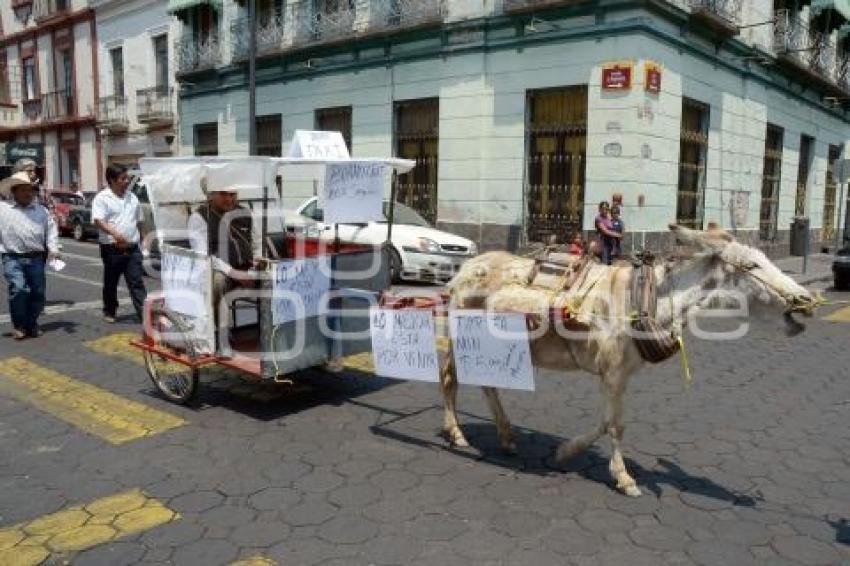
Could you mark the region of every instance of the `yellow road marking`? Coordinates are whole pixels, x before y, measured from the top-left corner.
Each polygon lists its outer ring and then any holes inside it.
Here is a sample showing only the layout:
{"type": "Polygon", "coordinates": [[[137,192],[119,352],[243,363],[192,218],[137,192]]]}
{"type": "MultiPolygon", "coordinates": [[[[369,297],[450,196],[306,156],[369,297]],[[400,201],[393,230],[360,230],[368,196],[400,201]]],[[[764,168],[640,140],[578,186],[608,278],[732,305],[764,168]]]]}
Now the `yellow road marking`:
{"type": "Polygon", "coordinates": [[[230,564],[230,566],[276,566],[276,562],[267,558],[258,556],[239,560],[230,564]]]}
{"type": "Polygon", "coordinates": [[[843,322],[850,323],[850,307],[844,307],[823,318],[823,320],[833,322],[843,322]]]}
{"type": "Polygon", "coordinates": [[[187,423],[184,419],[116,395],[100,388],[69,377],[19,357],[15,357],[0,361],[0,391],[35,406],[39,409],[114,444],[119,444],[160,433],[187,423]]]}
{"type": "Polygon", "coordinates": [[[97,500],[85,505],[76,506],[26,522],[0,529],[0,564],[7,566],[32,566],[40,564],[52,554],[60,554],[84,550],[176,520],[180,516],[140,490],[135,489],[97,500]]]}

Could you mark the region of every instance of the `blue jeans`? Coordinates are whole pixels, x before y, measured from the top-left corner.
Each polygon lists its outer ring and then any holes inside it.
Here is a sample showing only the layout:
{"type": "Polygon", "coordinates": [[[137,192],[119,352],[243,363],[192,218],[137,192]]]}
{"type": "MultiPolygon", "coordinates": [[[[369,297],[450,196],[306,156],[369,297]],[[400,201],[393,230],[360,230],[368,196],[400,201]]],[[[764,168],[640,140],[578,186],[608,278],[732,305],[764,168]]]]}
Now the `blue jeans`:
{"type": "Polygon", "coordinates": [[[44,308],[46,289],[45,260],[44,256],[30,257],[23,257],[4,254],[2,259],[4,273],[8,286],[8,294],[11,319],[15,329],[28,333],[34,333],[37,329],[37,320],[44,308]]]}

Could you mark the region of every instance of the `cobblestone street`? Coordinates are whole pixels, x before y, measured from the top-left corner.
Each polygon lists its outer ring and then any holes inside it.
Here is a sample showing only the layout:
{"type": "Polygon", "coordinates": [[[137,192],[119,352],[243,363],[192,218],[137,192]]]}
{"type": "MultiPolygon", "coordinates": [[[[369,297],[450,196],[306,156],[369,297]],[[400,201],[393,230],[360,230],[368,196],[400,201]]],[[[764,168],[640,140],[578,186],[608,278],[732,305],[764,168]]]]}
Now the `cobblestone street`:
{"type": "MultiPolygon", "coordinates": [[[[644,495],[632,500],[613,490],[607,467],[608,444],[604,441],[560,471],[550,457],[557,443],[592,428],[597,419],[597,388],[591,377],[539,374],[535,394],[506,392],[505,405],[518,431],[519,456],[501,455],[485,402],[477,390],[462,388],[459,397],[462,425],[474,448],[450,450],[439,434],[443,416],[438,391],[430,384],[387,380],[350,366],[341,376],[314,371],[298,377],[294,385],[257,385],[214,371],[203,376],[200,404],[192,409],[171,405],[154,394],[139,355],[125,344],[137,329],[129,324],[103,325],[96,308],[73,310],[45,317],[46,335],[37,341],[0,341],[0,550],[0,564],[35,564],[49,556],[50,563],[216,565],[251,559],[257,564],[520,564],[524,565],[569,564],[837,564],[850,562],[850,427],[850,396],[847,309],[826,321],[834,306],[809,321],[808,331],[795,339],[785,338],[776,319],[755,324],[745,338],[730,342],[687,341],[695,380],[690,391],[684,387],[678,359],[638,373],[627,397],[625,455],[644,495]]],[[[51,293],[77,301],[96,299],[94,286],[51,279],[51,293]]]]}

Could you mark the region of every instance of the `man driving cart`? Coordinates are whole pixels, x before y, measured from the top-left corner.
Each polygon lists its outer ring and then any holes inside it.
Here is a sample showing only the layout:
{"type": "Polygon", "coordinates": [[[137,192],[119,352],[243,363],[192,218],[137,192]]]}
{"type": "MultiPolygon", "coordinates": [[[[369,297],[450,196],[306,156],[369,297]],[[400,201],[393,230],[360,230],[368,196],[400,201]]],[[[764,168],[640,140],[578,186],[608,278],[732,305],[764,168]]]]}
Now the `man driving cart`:
{"type": "MultiPolygon", "coordinates": [[[[197,253],[210,256],[212,260],[212,294],[214,309],[214,320],[217,329],[228,329],[230,325],[230,306],[222,307],[221,302],[228,292],[238,287],[254,287],[256,280],[256,274],[253,270],[261,254],[259,247],[255,248],[252,234],[253,226],[250,210],[239,205],[237,191],[230,187],[207,191],[206,180],[201,180],[202,189],[207,196],[207,202],[198,206],[190,216],[188,223],[189,236],[191,249],[197,253]]],[[[219,344],[223,348],[228,348],[230,344],[219,344]]]]}

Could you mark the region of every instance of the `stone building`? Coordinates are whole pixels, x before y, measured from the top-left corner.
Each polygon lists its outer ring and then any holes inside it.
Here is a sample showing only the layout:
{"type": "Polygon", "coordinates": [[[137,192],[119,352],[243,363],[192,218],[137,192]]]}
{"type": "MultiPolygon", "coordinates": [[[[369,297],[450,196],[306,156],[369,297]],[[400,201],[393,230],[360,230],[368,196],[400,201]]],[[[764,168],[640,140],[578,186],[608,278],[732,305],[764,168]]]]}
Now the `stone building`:
{"type": "MultiPolygon", "coordinates": [[[[339,129],[356,156],[396,155],[417,160],[419,167],[397,180],[397,197],[443,228],[475,238],[485,248],[515,248],[557,234],[562,240],[576,230],[591,231],[597,202],[620,196],[627,229],[638,243],[661,244],[670,221],[701,228],[713,221],[774,253],[788,254],[789,224],[794,216],[810,217],[813,241],[832,242],[839,227],[839,191],[831,166],[844,156],[850,133],[850,46],[847,4],[825,0],[793,5],[786,0],[586,0],[258,0],[257,123],[261,154],[281,155],[295,129],[339,129]]],[[[181,154],[247,154],[247,28],[245,4],[229,0],[170,0],[169,9],[181,21],[176,51],[181,121],[179,142],[181,154]]],[[[297,185],[285,198],[293,206],[313,191],[297,185]]]]}

